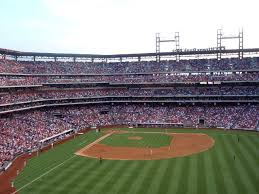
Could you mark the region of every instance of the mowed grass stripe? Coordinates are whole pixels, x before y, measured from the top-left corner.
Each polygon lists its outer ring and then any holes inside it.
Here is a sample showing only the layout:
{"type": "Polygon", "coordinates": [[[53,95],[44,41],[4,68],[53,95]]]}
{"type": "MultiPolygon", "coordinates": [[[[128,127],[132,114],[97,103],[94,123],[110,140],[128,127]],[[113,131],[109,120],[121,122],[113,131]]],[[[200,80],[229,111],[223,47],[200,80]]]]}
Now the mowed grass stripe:
{"type": "Polygon", "coordinates": [[[190,160],[190,168],[188,177],[186,178],[187,180],[187,191],[186,193],[198,194],[197,191],[197,185],[195,180],[197,180],[199,171],[198,171],[197,167],[198,159],[198,157],[196,153],[195,156],[194,154],[190,160]]]}
{"type": "Polygon", "coordinates": [[[205,164],[205,155],[206,154],[202,153],[198,155],[198,160],[197,167],[199,174],[198,172],[197,185],[197,193],[200,194],[206,194],[207,188],[207,177],[208,179],[206,172],[204,168],[205,164]]]}
{"type": "Polygon", "coordinates": [[[229,170],[231,174],[232,179],[234,183],[234,184],[238,191],[235,193],[241,193],[239,194],[247,193],[245,187],[246,189],[246,185],[242,182],[241,177],[242,176],[240,171],[236,163],[236,159],[234,161],[234,155],[235,157],[236,158],[236,154],[233,149],[233,146],[237,146],[235,145],[231,145],[230,146],[229,141],[231,137],[221,136],[222,140],[222,145],[223,145],[225,149],[224,150],[225,155],[229,170]]]}
{"type": "Polygon", "coordinates": [[[140,176],[135,177],[133,185],[135,186],[130,188],[125,193],[125,194],[127,193],[132,194],[132,193],[136,194],[140,189],[141,191],[142,186],[142,182],[143,183],[145,178],[147,178],[147,176],[146,176],[149,172],[154,166],[154,161],[144,161],[146,162],[141,162],[142,166],[142,170],[141,168],[140,172],[135,172],[137,176],[138,175],[140,176]]]}
{"type": "Polygon", "coordinates": [[[104,177],[100,180],[102,181],[98,181],[94,190],[93,189],[93,194],[94,192],[101,193],[111,193],[110,190],[111,190],[113,185],[116,185],[116,181],[120,178],[120,176],[124,171],[128,165],[129,162],[127,161],[118,161],[114,164],[116,168],[108,172],[107,176],[104,177]]]}
{"type": "Polygon", "coordinates": [[[179,193],[183,194],[187,193],[187,187],[188,183],[186,178],[188,177],[190,168],[190,161],[189,157],[185,157],[180,159],[182,160],[181,164],[181,170],[179,175],[178,176],[179,182],[176,188],[177,188],[175,193],[179,193]]]}
{"type": "Polygon", "coordinates": [[[78,170],[78,166],[79,166],[84,162],[78,158],[75,158],[74,161],[70,161],[61,168],[63,169],[58,171],[62,173],[57,173],[54,171],[53,171],[43,177],[45,177],[50,179],[54,178],[57,179],[60,175],[60,174],[64,173],[68,173],[78,170]],[[67,167],[68,165],[69,167],[69,168],[67,167]]]}
{"type": "MultiPolygon", "coordinates": [[[[117,170],[113,168],[109,171],[107,171],[107,173],[103,176],[99,177],[99,179],[94,185],[94,189],[91,187],[85,187],[79,183],[83,180],[88,182],[88,176],[91,176],[94,174],[90,175],[89,175],[87,169],[85,174],[81,174],[74,182],[73,180],[73,186],[71,183],[70,187],[73,188],[69,190],[72,191],[69,193],[76,193],[80,191],[84,191],[88,193],[99,193],[99,185],[102,185],[107,176],[109,176],[109,174],[117,170]],[[87,178],[85,178],[86,176],[87,178]]],[[[98,169],[102,164],[99,163],[99,161],[93,161],[91,162],[95,163],[95,169],[98,169]]],[[[116,167],[119,168],[119,165],[116,167]]]]}
{"type": "Polygon", "coordinates": [[[67,162],[74,159],[74,157],[70,157],[70,158],[64,161],[58,165],[54,168],[51,169],[35,179],[34,179],[21,187],[17,190],[16,189],[16,194],[18,191],[19,193],[24,191],[23,190],[28,188],[29,187],[33,187],[38,180],[38,182],[42,182],[43,179],[44,181],[44,176],[45,176],[58,168],[62,166],[67,162]]]}
{"type": "MultiPolygon", "coordinates": [[[[240,172],[241,178],[246,188],[249,193],[259,193],[259,190],[255,189],[258,184],[259,183],[254,181],[256,181],[256,176],[254,176],[254,173],[257,166],[255,164],[255,166],[248,162],[246,158],[249,154],[244,151],[243,153],[247,156],[245,158],[240,149],[240,147],[244,147],[241,144],[237,143],[236,138],[232,137],[229,140],[229,144],[233,146],[232,147],[234,151],[236,154],[236,158],[235,162],[237,167],[240,172]]],[[[250,159],[249,161],[251,161],[250,159]]]]}
{"type": "MultiPolygon", "coordinates": [[[[39,183],[30,185],[21,191],[18,192],[20,193],[24,193],[28,194],[32,193],[30,194],[40,193],[40,191],[43,187],[46,188],[46,186],[48,183],[49,182],[45,179],[40,180],[36,181],[39,183]]],[[[54,188],[49,187],[48,192],[49,193],[54,192],[50,191],[54,188]]]]}
{"type": "Polygon", "coordinates": [[[169,171],[170,174],[170,167],[174,166],[172,160],[162,160],[157,162],[160,164],[158,164],[159,169],[153,176],[152,174],[153,178],[151,181],[150,187],[148,188],[147,189],[147,193],[162,193],[160,192],[159,191],[160,187],[166,180],[169,181],[170,181],[170,177],[167,177],[167,172],[169,171]]]}
{"type": "MultiPolygon", "coordinates": [[[[247,163],[251,165],[252,166],[258,166],[259,158],[259,154],[257,157],[256,155],[258,152],[258,150],[256,154],[250,149],[249,141],[251,141],[247,138],[242,141],[242,142],[238,144],[239,152],[240,152],[239,155],[243,157],[246,162],[247,163]]],[[[259,173],[255,175],[258,175],[257,178],[259,178],[259,174],[259,173]]],[[[253,145],[259,147],[259,144],[255,145],[253,145]]],[[[258,138],[259,140],[259,137],[258,138]]]]}
{"type": "Polygon", "coordinates": [[[221,185],[217,185],[217,183],[215,179],[216,179],[213,169],[212,155],[214,154],[212,150],[210,152],[206,152],[205,155],[205,169],[206,175],[208,178],[207,177],[207,182],[206,182],[207,184],[206,189],[207,187],[207,193],[214,194],[218,194],[216,193],[221,194],[217,192],[218,188],[216,187],[221,185]]]}
{"type": "Polygon", "coordinates": [[[225,181],[226,177],[222,174],[224,174],[224,169],[223,169],[225,164],[221,164],[222,160],[220,162],[220,158],[222,157],[218,144],[220,143],[217,140],[216,136],[215,135],[216,142],[213,149],[210,151],[212,152],[211,157],[212,162],[213,174],[214,174],[217,187],[216,186],[217,192],[218,194],[225,193],[230,193],[230,191],[227,191],[227,186],[225,181]]]}
{"type": "Polygon", "coordinates": [[[170,160],[166,160],[166,163],[162,166],[165,166],[165,170],[164,172],[162,171],[160,172],[163,172],[163,176],[160,180],[158,180],[159,183],[159,187],[157,192],[153,192],[156,193],[167,193],[169,190],[169,185],[174,181],[174,177],[173,177],[177,162],[176,159],[172,159],[170,160]]]}
{"type": "Polygon", "coordinates": [[[110,170],[114,170],[116,167],[112,161],[107,160],[102,162],[102,164],[99,164],[99,160],[94,161],[98,164],[96,169],[93,170],[88,172],[88,176],[84,177],[84,178],[82,177],[84,181],[80,183],[78,183],[78,187],[80,187],[85,191],[89,192],[94,189],[95,186],[97,182],[102,181],[103,178],[107,175],[110,170]]]}
{"type": "Polygon", "coordinates": [[[259,154],[258,150],[259,144],[259,136],[247,136],[243,138],[240,141],[242,144],[244,140],[244,143],[250,148],[246,151],[248,152],[251,152],[251,158],[252,156],[254,160],[258,162],[257,163],[258,165],[259,158],[259,154]]]}
{"type": "Polygon", "coordinates": [[[157,175],[157,174],[159,171],[161,167],[161,163],[157,161],[152,161],[152,166],[148,172],[145,176],[142,183],[142,187],[137,191],[137,194],[149,193],[153,193],[152,189],[150,192],[148,192],[150,187],[151,189],[152,184],[154,185],[158,184],[157,175]]]}
{"type": "Polygon", "coordinates": [[[16,188],[20,188],[21,187],[27,183],[43,174],[47,171],[53,168],[64,161],[70,157],[71,157],[75,150],[79,149],[79,146],[75,143],[85,140],[83,136],[87,136],[87,139],[89,139],[89,143],[92,142],[99,137],[95,134],[90,132],[86,135],[80,136],[65,143],[57,146],[47,152],[42,153],[37,157],[32,158],[22,173],[16,178],[15,183],[16,188]],[[27,176],[22,176],[25,172],[27,176]]]}
{"type": "Polygon", "coordinates": [[[233,150],[234,154],[235,152],[235,158],[233,167],[237,170],[234,172],[237,172],[239,176],[238,178],[242,183],[243,184],[242,189],[248,193],[255,194],[253,193],[257,193],[255,187],[252,183],[251,176],[247,175],[248,171],[246,166],[249,165],[249,164],[242,162],[242,157],[240,157],[237,142],[235,137],[233,136],[231,136],[226,143],[227,143],[229,150],[233,150]]]}
{"type": "MultiPolygon", "coordinates": [[[[77,143],[85,140],[83,136],[79,136],[78,138],[74,139],[71,140],[64,144],[59,145],[48,151],[41,154],[37,157],[35,157],[29,161],[29,163],[26,167],[24,171],[18,177],[15,182],[15,185],[18,189],[23,186],[40,176],[49,170],[56,167],[57,166],[69,158],[73,156],[74,150],[76,150],[80,148],[80,147],[77,143]],[[26,173],[26,177],[22,175],[26,173]]],[[[88,137],[89,143],[94,141],[96,139],[100,137],[95,134],[90,132],[90,133],[83,135],[88,137]]]]}
{"type": "Polygon", "coordinates": [[[127,161],[118,161],[121,162],[125,165],[123,165],[120,170],[119,168],[116,172],[114,172],[111,178],[106,181],[100,188],[100,193],[115,193],[116,188],[124,181],[121,181],[122,179],[125,180],[125,178],[129,178],[127,177],[131,175],[127,173],[129,173],[133,169],[136,164],[135,162],[127,161]]]}
{"type": "Polygon", "coordinates": [[[223,145],[223,141],[226,141],[224,140],[222,135],[218,135],[216,141],[217,139],[217,149],[216,151],[217,157],[222,174],[221,173],[222,179],[220,180],[224,181],[224,185],[226,185],[225,189],[227,190],[227,193],[238,193],[238,190],[233,180],[233,176],[231,172],[231,164],[228,159],[230,156],[231,160],[233,159],[233,155],[229,156],[228,153],[224,150],[226,150],[226,147],[224,143],[223,145]]]}
{"type": "Polygon", "coordinates": [[[169,187],[167,191],[167,194],[176,193],[177,193],[178,187],[180,187],[183,185],[180,185],[180,177],[182,173],[184,166],[184,158],[177,158],[175,165],[175,166],[172,177],[171,182],[168,186],[169,187]]]}
{"type": "Polygon", "coordinates": [[[158,169],[157,163],[158,164],[156,161],[148,161],[149,164],[150,162],[149,170],[144,174],[143,174],[140,185],[142,186],[140,187],[138,187],[136,194],[140,194],[147,193],[147,188],[149,188],[151,183],[151,180],[155,177],[156,173],[156,172],[158,169]]]}
{"type": "MultiPolygon", "coordinates": [[[[253,170],[258,168],[259,159],[259,155],[256,157],[254,157],[258,152],[256,154],[250,149],[250,145],[249,144],[250,140],[251,139],[245,138],[238,147],[240,150],[240,154],[245,161],[245,164],[249,164],[245,167],[248,168],[250,172],[252,172],[254,173],[250,173],[256,181],[257,182],[259,182],[259,172],[258,174],[256,170],[253,170]]],[[[257,146],[256,144],[253,146],[257,147],[255,146],[259,147],[259,140],[257,146]]],[[[258,185],[259,187],[259,184],[257,184],[258,185]]]]}
{"type": "MultiPolygon", "coordinates": [[[[63,193],[67,192],[72,191],[76,184],[76,183],[81,181],[82,179],[82,177],[87,177],[88,175],[89,170],[94,169],[95,169],[97,164],[95,162],[91,162],[86,160],[85,161],[81,160],[78,164],[77,162],[77,168],[78,170],[71,173],[68,171],[66,171],[62,172],[61,176],[58,177],[58,180],[52,181],[51,181],[49,186],[51,186],[54,188],[53,193],[63,193]],[[59,183],[61,184],[58,184],[59,183]]],[[[69,169],[70,166],[68,165],[64,167],[68,169],[69,169]]],[[[45,191],[41,192],[44,193],[44,192],[45,191]]]]}
{"type": "MultiPolygon", "coordinates": [[[[87,169],[82,167],[82,169],[76,173],[75,172],[75,176],[73,176],[70,178],[67,179],[69,180],[64,183],[65,187],[60,187],[56,188],[54,193],[60,194],[67,193],[77,193],[77,191],[84,191],[86,190],[82,187],[80,185],[81,182],[86,181],[89,176],[88,172],[90,172],[87,169]]],[[[94,164],[94,167],[97,167],[97,164],[94,164]]],[[[68,174],[67,176],[69,176],[68,174]]]]}
{"type": "MultiPolygon", "coordinates": [[[[26,166],[26,167],[22,173],[21,175],[28,169],[29,172],[27,176],[19,176],[18,177],[15,182],[16,187],[19,188],[26,184],[27,183],[40,176],[49,170],[53,168],[67,159],[63,158],[65,159],[61,161],[53,161],[53,163],[49,163],[49,164],[47,167],[45,161],[38,162],[34,163],[34,166],[26,166]]],[[[42,160],[41,159],[40,157],[38,161],[42,160]]],[[[32,162],[33,164],[33,161],[32,162]]]]}
{"type": "MultiPolygon", "coordinates": [[[[86,184],[87,184],[90,179],[91,181],[94,177],[98,176],[99,172],[98,171],[100,167],[99,161],[98,161],[91,159],[90,163],[94,165],[90,167],[92,168],[86,169],[84,170],[85,172],[81,174],[77,177],[76,178],[69,186],[69,192],[67,193],[89,193],[88,190],[90,187],[88,189],[86,184]]],[[[65,193],[67,192],[65,188],[64,191],[61,191],[60,194],[65,192],[65,193]]],[[[101,168],[100,170],[102,170],[101,168]]],[[[101,180],[101,177],[100,178],[101,180]]]]}
{"type": "Polygon", "coordinates": [[[122,174],[118,180],[116,184],[118,185],[114,186],[113,185],[113,190],[110,191],[114,194],[118,194],[125,193],[133,187],[134,187],[134,183],[137,176],[140,175],[140,171],[141,173],[144,166],[144,165],[143,161],[132,161],[127,169],[124,170],[122,174]]]}
{"type": "MultiPolygon", "coordinates": [[[[45,187],[41,187],[38,189],[40,193],[42,191],[47,192],[49,189],[50,188],[54,189],[60,186],[60,183],[64,188],[64,185],[67,185],[66,182],[75,176],[76,173],[72,173],[70,176],[70,167],[69,169],[67,166],[74,165],[81,165],[81,163],[79,160],[75,160],[74,162],[73,160],[73,164],[69,164],[65,166],[65,164],[62,169],[63,170],[59,170],[58,173],[55,171],[53,171],[49,174],[41,178],[41,179],[45,179],[43,180],[47,181],[47,184],[45,184],[45,187]],[[69,179],[66,178],[69,173],[69,179]]],[[[37,181],[33,184],[36,185],[40,185],[39,181],[37,181]]],[[[54,193],[53,190],[52,192],[54,193]]]]}

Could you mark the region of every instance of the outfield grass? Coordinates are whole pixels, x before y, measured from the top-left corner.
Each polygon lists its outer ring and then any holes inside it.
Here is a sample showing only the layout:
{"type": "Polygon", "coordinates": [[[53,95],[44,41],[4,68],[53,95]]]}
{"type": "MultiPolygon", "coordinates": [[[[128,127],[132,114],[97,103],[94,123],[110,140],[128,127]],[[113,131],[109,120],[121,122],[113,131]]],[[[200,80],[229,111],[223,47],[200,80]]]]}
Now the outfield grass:
{"type": "MultiPolygon", "coordinates": [[[[52,193],[59,194],[70,193],[77,194],[81,193],[94,194],[127,194],[165,194],[169,193],[190,194],[259,194],[259,134],[240,132],[231,132],[208,130],[169,130],[172,132],[199,132],[206,133],[215,139],[215,146],[208,151],[190,156],[186,157],[162,160],[146,161],[120,161],[104,160],[101,165],[98,160],[73,155],[79,149],[99,138],[100,134],[93,132],[88,133],[57,147],[30,160],[24,171],[19,175],[15,181],[15,185],[17,190],[27,184],[19,193],[24,194],[39,194],[52,193]],[[238,134],[240,141],[237,141],[238,134]]],[[[137,129],[140,131],[165,131],[157,129],[137,129]]]]}
{"type": "Polygon", "coordinates": [[[157,148],[165,146],[169,146],[171,142],[172,138],[173,137],[165,134],[140,133],[124,133],[122,134],[113,134],[110,136],[101,141],[100,143],[103,144],[111,146],[130,147],[137,147],[148,148],[146,147],[153,148],[157,148]],[[137,140],[127,139],[130,137],[134,137],[137,136],[142,138],[141,140],[137,140]]]}

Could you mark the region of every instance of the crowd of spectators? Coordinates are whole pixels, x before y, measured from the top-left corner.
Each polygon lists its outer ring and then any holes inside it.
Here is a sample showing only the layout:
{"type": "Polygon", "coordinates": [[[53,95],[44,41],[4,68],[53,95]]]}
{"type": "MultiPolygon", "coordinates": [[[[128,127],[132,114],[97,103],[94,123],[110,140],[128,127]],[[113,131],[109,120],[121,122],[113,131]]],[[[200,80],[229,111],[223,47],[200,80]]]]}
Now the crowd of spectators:
{"type": "Polygon", "coordinates": [[[255,86],[229,86],[221,87],[216,86],[212,87],[176,87],[167,89],[163,88],[134,89],[120,88],[106,88],[74,89],[46,90],[29,91],[15,92],[0,93],[0,105],[11,103],[17,103],[22,102],[39,100],[48,99],[75,98],[93,97],[116,96],[169,96],[176,96],[205,95],[219,95],[223,96],[230,95],[259,95],[259,87],[255,86]]]}
{"type": "Polygon", "coordinates": [[[0,72],[9,73],[41,74],[68,74],[66,73],[75,74],[93,74],[122,73],[161,72],[184,71],[190,71],[225,70],[236,70],[255,69],[259,69],[259,62],[258,58],[245,58],[241,60],[236,58],[227,58],[219,61],[216,59],[203,59],[181,60],[180,62],[172,61],[161,61],[159,65],[154,61],[128,62],[112,62],[114,63],[97,62],[93,63],[89,62],[64,62],[58,61],[54,62],[36,61],[37,62],[29,61],[20,61],[0,60],[0,72]]]}
{"type": "Polygon", "coordinates": [[[17,61],[0,59],[0,86],[31,85],[37,85],[47,83],[81,83],[98,82],[121,83],[135,83],[158,82],[203,82],[226,81],[257,81],[259,78],[259,58],[245,58],[241,60],[233,58],[231,59],[222,59],[220,62],[215,59],[204,59],[182,60],[180,62],[170,61],[161,61],[159,64],[153,61],[131,62],[112,63],[66,62],[62,62],[58,61],[54,62],[48,62],[38,61],[34,62],[30,61],[17,61]],[[8,76],[4,74],[13,74],[8,76]],[[200,71],[208,71],[206,73],[200,71]]]}
{"type": "Polygon", "coordinates": [[[174,82],[172,83],[179,82],[204,82],[227,81],[255,81],[259,80],[259,72],[251,72],[249,73],[238,73],[240,74],[233,73],[217,74],[213,75],[203,74],[160,74],[138,75],[116,75],[112,76],[108,75],[96,76],[71,76],[68,78],[62,78],[46,76],[28,76],[24,77],[14,76],[0,76],[0,86],[4,86],[37,85],[53,83],[97,83],[140,83],[163,83],[174,82]]]}
{"type": "Polygon", "coordinates": [[[112,108],[116,110],[113,112],[119,112],[114,117],[117,123],[123,124],[124,122],[139,123],[182,123],[187,126],[196,126],[198,123],[200,118],[205,120],[205,125],[208,127],[238,128],[246,128],[255,129],[257,122],[259,119],[258,111],[259,113],[259,107],[256,105],[243,105],[241,106],[162,106],[155,107],[145,106],[125,106],[124,109],[120,106],[114,107],[112,108]],[[245,121],[250,120],[247,122],[245,121]]]}
{"type": "Polygon", "coordinates": [[[0,118],[0,144],[3,148],[0,152],[0,160],[7,160],[11,159],[18,154],[22,153],[29,150],[36,148],[39,143],[39,140],[46,138],[59,133],[69,128],[69,124],[64,122],[61,120],[57,119],[51,115],[46,112],[36,111],[31,114],[31,113],[22,114],[18,114],[13,117],[7,118],[0,118]]]}
{"type": "Polygon", "coordinates": [[[40,140],[60,133],[69,129],[76,129],[78,130],[93,126],[119,125],[133,123],[131,124],[140,123],[181,123],[185,125],[194,127],[199,124],[199,119],[203,119],[205,121],[204,126],[211,127],[219,127],[232,129],[241,128],[255,129],[257,126],[259,118],[259,105],[221,106],[157,106],[145,105],[116,105],[112,106],[108,105],[103,106],[99,105],[79,107],[69,107],[56,109],[37,111],[33,111],[22,114],[15,114],[11,117],[0,119],[0,166],[4,164],[4,161],[9,161],[15,156],[28,150],[38,148],[40,140]]]}
{"type": "MultiPolygon", "coordinates": [[[[259,105],[222,105],[208,106],[194,105],[190,106],[172,105],[163,105],[152,106],[145,103],[136,105],[129,104],[119,105],[93,105],[77,107],[56,108],[41,110],[34,110],[14,114],[6,118],[0,117],[0,167],[6,162],[11,160],[17,155],[29,150],[39,148],[39,141],[70,129],[81,129],[94,126],[119,125],[133,123],[180,123],[186,126],[198,127],[200,119],[204,120],[204,125],[208,127],[219,127],[233,129],[243,128],[252,129],[258,128],[259,110],[259,105]]],[[[7,60],[0,60],[0,87],[27,85],[37,85],[45,83],[84,83],[98,82],[121,83],[141,83],[196,82],[239,81],[259,81],[259,58],[246,58],[242,60],[236,59],[224,59],[220,61],[212,59],[183,60],[179,62],[171,61],[163,61],[159,64],[155,62],[133,62],[111,63],[57,62],[26,62],[7,60]],[[199,71],[219,71],[215,73],[196,73],[199,71]],[[23,75],[25,74],[63,74],[59,75],[23,75]],[[222,73],[225,69],[231,71],[222,73]],[[3,75],[9,73],[17,75],[3,75]],[[92,74],[83,76],[81,74],[92,74]]],[[[28,90],[4,90],[0,94],[0,107],[9,106],[5,104],[48,99],[77,98],[108,96],[144,96],[161,97],[197,95],[207,96],[212,95],[253,95],[258,96],[259,90],[257,86],[239,86],[235,85],[221,86],[205,84],[199,87],[193,85],[165,88],[151,87],[147,88],[107,87],[99,87],[78,89],[72,88],[52,89],[44,87],[28,90]]]]}

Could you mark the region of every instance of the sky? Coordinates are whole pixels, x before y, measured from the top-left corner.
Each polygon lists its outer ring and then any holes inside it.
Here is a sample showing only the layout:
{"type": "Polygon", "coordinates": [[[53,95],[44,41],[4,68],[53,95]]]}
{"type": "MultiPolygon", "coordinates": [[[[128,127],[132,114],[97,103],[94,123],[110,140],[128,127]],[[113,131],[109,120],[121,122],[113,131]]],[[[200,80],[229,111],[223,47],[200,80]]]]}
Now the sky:
{"type": "MultiPolygon", "coordinates": [[[[4,48],[21,51],[44,52],[102,54],[141,53],[151,52],[155,52],[155,34],[159,32],[162,38],[169,39],[173,38],[175,32],[180,32],[180,47],[184,49],[216,47],[216,41],[217,29],[221,28],[225,36],[233,35],[237,36],[240,29],[244,30],[244,48],[259,48],[259,27],[258,23],[259,15],[259,0],[144,0],[0,0],[0,48],[4,48]]],[[[228,48],[238,48],[238,40],[225,40],[222,45],[228,48]]],[[[165,43],[161,45],[161,51],[172,51],[176,46],[172,43],[165,43]]]]}

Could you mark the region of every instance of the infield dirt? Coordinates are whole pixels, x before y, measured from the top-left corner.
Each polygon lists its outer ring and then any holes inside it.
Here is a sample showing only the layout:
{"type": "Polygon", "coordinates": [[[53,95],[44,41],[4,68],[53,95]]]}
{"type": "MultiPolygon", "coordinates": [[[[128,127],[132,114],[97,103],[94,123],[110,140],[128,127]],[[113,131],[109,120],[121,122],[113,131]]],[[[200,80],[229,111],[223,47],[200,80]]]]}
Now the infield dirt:
{"type": "MultiPolygon", "coordinates": [[[[165,159],[186,156],[202,152],[207,150],[214,146],[214,139],[206,134],[200,133],[167,133],[167,135],[173,136],[173,139],[170,144],[171,145],[158,148],[120,147],[116,146],[110,146],[99,143],[99,141],[94,144],[90,147],[86,147],[76,152],[77,155],[94,158],[99,158],[115,160],[148,160],[165,159]]],[[[117,133],[113,131],[112,133],[117,133]]],[[[136,132],[133,133],[136,134],[136,132]]]]}

